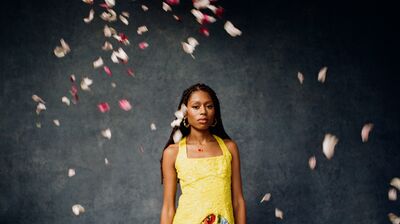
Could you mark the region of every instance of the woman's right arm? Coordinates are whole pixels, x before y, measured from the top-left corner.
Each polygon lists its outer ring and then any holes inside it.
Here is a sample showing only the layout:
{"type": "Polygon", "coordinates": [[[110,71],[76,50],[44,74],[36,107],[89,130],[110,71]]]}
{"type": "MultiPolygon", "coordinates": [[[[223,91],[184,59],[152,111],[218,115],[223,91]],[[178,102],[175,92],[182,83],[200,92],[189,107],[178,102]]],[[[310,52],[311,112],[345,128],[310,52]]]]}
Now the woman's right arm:
{"type": "Polygon", "coordinates": [[[177,176],[175,168],[175,162],[177,154],[178,149],[176,145],[170,145],[164,150],[163,155],[162,165],[163,179],[163,203],[161,213],[160,224],[172,224],[173,219],[175,214],[175,199],[177,187],[177,176]]]}

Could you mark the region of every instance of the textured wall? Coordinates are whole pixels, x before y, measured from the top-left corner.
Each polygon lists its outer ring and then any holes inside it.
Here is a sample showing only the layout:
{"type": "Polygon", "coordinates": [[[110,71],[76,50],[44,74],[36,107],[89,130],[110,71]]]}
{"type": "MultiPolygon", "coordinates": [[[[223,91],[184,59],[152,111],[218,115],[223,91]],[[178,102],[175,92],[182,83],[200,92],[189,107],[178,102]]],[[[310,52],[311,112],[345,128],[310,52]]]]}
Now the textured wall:
{"type": "Polygon", "coordinates": [[[256,1],[219,1],[226,11],[225,17],[210,26],[210,37],[203,37],[198,31],[200,26],[189,12],[191,1],[184,1],[173,11],[183,19],[179,22],[161,9],[161,1],[117,1],[116,11],[130,11],[130,24],[126,26],[120,22],[110,23],[117,31],[126,33],[131,43],[128,47],[111,38],[110,42],[116,47],[121,46],[130,57],[128,64],[113,64],[109,53],[100,49],[106,39],[102,30],[106,22],[99,18],[101,9],[96,1],[94,20],[89,25],[83,22],[91,7],[78,0],[60,1],[14,1],[3,6],[1,46],[0,191],[0,223],[158,223],[162,202],[162,188],[160,184],[159,159],[170,132],[170,125],[182,91],[195,82],[204,82],[215,90],[221,101],[222,116],[227,133],[237,142],[241,154],[243,187],[249,223],[388,223],[388,212],[400,213],[399,201],[391,202],[387,197],[390,179],[400,176],[398,78],[395,68],[398,46],[393,15],[388,5],[364,5],[362,9],[357,5],[311,1],[291,3],[260,3],[256,1]],[[75,74],[78,84],[84,76],[93,80],[90,93],[78,89],[79,102],[68,107],[60,101],[62,96],[70,96],[70,74],[75,74]],[[325,133],[332,133],[339,138],[334,157],[330,161],[323,156],[321,146],[325,133]],[[194,36],[199,42],[193,58],[182,51],[180,42],[194,36]],[[64,58],[56,58],[52,51],[63,37],[72,49],[64,58]],[[243,32],[241,37],[232,38],[223,29],[224,20],[229,20],[243,32]],[[365,122],[375,123],[368,143],[362,143],[359,132],[365,122]],[[101,55],[114,74],[109,78],[101,68],[93,69],[92,62],[101,55]],[[31,98],[34,93],[46,100],[47,110],[36,115],[36,104],[31,98]],[[129,112],[118,108],[118,99],[127,98],[134,107],[129,112]],[[318,70],[324,66],[328,67],[326,83],[317,82],[318,70]],[[81,204],[87,211],[76,217],[71,210],[73,204],[81,204]],[[99,112],[96,105],[101,102],[109,102],[111,109],[106,113],[99,112]],[[308,169],[308,158],[313,155],[317,157],[317,170],[308,169]],[[137,26],[146,25],[150,31],[140,36],[136,34],[137,26]],[[276,207],[284,212],[284,220],[275,219],[273,212],[276,207]],[[101,135],[101,130],[111,128],[112,137],[109,141],[101,135]],[[260,204],[261,197],[268,192],[272,194],[271,201],[260,204]],[[137,44],[146,40],[150,46],[141,51],[137,44]],[[299,71],[306,77],[302,86],[296,78],[299,71]],[[126,68],[135,69],[135,78],[126,74],[126,68]],[[68,177],[68,168],[76,169],[76,176],[68,177]],[[146,4],[150,9],[146,12],[141,11],[140,4],[146,4]],[[156,123],[157,131],[149,129],[152,122],[156,123]],[[60,121],[60,127],[53,125],[53,118],[60,121]]]}

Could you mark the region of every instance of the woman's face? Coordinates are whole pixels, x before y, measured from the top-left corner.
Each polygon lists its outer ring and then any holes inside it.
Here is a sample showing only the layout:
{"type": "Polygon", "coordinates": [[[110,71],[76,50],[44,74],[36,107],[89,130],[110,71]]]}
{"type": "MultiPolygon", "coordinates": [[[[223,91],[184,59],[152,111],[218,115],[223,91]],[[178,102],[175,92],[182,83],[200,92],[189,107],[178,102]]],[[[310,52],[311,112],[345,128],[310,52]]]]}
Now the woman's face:
{"type": "Polygon", "coordinates": [[[192,93],[188,100],[187,107],[187,111],[188,123],[193,127],[197,129],[203,130],[208,129],[210,125],[214,124],[215,112],[215,108],[212,99],[208,93],[204,91],[199,90],[192,93]]]}

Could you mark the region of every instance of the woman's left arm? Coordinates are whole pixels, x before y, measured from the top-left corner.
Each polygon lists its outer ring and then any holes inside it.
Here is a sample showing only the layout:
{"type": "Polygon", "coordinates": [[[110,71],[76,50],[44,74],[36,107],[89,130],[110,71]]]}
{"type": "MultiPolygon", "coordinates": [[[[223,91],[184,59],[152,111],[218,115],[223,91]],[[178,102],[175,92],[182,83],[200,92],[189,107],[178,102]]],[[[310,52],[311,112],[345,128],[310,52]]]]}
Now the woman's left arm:
{"type": "Polygon", "coordinates": [[[242,182],[240,168],[240,157],[237,145],[233,140],[228,140],[226,145],[231,153],[232,157],[232,165],[231,163],[232,171],[232,186],[232,203],[234,211],[235,224],[246,224],[246,207],[244,198],[242,190],[242,182]]]}

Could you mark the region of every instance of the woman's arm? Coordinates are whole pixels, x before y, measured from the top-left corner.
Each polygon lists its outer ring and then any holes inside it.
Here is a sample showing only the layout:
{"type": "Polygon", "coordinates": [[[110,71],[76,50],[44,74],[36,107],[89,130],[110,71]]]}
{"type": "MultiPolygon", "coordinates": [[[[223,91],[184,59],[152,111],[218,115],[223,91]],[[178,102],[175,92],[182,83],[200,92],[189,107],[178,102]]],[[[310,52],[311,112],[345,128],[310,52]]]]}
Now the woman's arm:
{"type": "Polygon", "coordinates": [[[242,188],[242,184],[240,168],[240,157],[237,145],[236,144],[233,140],[227,140],[226,144],[232,155],[232,201],[234,212],[235,220],[235,224],[246,224],[246,208],[245,201],[243,195],[242,188]]]}
{"type": "Polygon", "coordinates": [[[177,176],[175,168],[175,161],[177,154],[178,149],[176,145],[171,145],[165,149],[163,153],[162,167],[163,177],[163,203],[162,207],[160,220],[160,224],[172,224],[173,219],[175,214],[175,199],[177,187],[177,176]]]}

